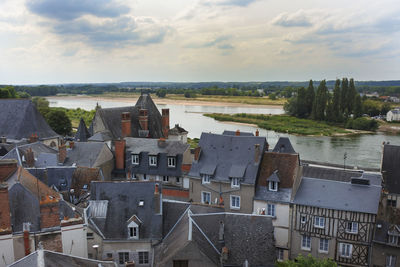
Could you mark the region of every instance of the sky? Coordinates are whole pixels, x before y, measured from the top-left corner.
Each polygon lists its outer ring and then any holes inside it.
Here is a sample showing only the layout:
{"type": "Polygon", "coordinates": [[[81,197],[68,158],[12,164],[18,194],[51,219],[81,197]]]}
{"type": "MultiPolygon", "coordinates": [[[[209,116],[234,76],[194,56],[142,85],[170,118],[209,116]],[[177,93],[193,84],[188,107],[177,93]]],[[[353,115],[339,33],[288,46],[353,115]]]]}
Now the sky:
{"type": "Polygon", "coordinates": [[[352,77],[356,80],[400,80],[400,0],[337,0],[333,1],[313,0],[127,0],[0,0],[0,84],[35,84],[121,82],[133,81],[186,82],[217,81],[301,81],[352,77]]]}

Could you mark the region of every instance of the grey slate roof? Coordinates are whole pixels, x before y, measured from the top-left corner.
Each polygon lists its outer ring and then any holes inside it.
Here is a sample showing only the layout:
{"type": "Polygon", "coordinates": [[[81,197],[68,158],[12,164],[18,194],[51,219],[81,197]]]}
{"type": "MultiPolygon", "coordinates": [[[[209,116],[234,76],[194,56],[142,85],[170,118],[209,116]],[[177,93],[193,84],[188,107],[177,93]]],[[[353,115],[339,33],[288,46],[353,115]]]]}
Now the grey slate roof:
{"type": "MultiPolygon", "coordinates": [[[[189,175],[193,177],[201,177],[201,174],[208,174],[215,168],[214,174],[211,180],[226,181],[230,181],[231,169],[234,168],[234,170],[240,166],[246,166],[242,182],[246,184],[255,184],[258,173],[260,163],[267,143],[265,137],[245,136],[236,136],[222,135],[207,133],[202,133],[199,143],[199,147],[201,147],[201,151],[199,160],[193,162],[189,175]],[[259,155],[257,163],[255,160],[256,150],[255,145],[259,144],[259,155]]],[[[240,171],[237,175],[241,175],[242,167],[239,167],[240,171]]]]}
{"type": "Polygon", "coordinates": [[[276,182],[280,182],[279,175],[278,176],[278,172],[277,170],[273,172],[267,179],[267,181],[276,182]]]}
{"type": "Polygon", "coordinates": [[[42,250],[37,250],[32,253],[8,266],[11,267],[27,267],[25,266],[34,267],[54,266],[61,267],[79,267],[83,266],[88,267],[115,267],[119,266],[115,263],[110,261],[103,261],[83,258],[79,257],[52,251],[42,250]]]}
{"type": "MultiPolygon", "coordinates": [[[[162,215],[154,212],[155,205],[162,204],[154,201],[155,182],[133,182],[125,181],[123,182],[91,182],[91,200],[108,200],[107,213],[105,218],[93,217],[89,217],[89,224],[94,225],[100,230],[102,235],[107,239],[117,239],[128,240],[127,222],[134,214],[144,223],[140,225],[139,232],[139,239],[162,239],[162,215]],[[140,200],[144,200],[144,207],[137,206],[140,200]]],[[[90,206],[88,211],[90,214],[90,206]]]]}
{"type": "Polygon", "coordinates": [[[375,242],[382,243],[386,243],[387,245],[391,245],[390,244],[388,241],[388,231],[392,228],[396,228],[400,229],[400,225],[391,224],[388,222],[381,220],[377,220],[376,226],[377,225],[381,225],[381,227],[375,227],[375,232],[373,240],[375,242]]]}
{"type": "Polygon", "coordinates": [[[34,142],[36,143],[32,143],[21,145],[19,145],[15,148],[14,148],[0,159],[17,159],[20,165],[22,162],[22,166],[27,166],[23,160],[23,156],[28,149],[32,149],[34,155],[35,161],[35,167],[44,167],[45,164],[48,164],[45,166],[54,166],[58,164],[58,157],[55,165],[50,165],[55,163],[55,156],[56,158],[58,153],[56,150],[49,147],[39,142],[34,142]]]}
{"type": "Polygon", "coordinates": [[[74,140],[82,142],[86,142],[87,140],[90,136],[89,132],[83,119],[82,117],[80,120],[80,122],[77,131],[75,135],[74,140]]]}
{"type": "Polygon", "coordinates": [[[257,186],[256,188],[256,192],[254,198],[256,200],[270,201],[271,202],[286,203],[286,204],[291,202],[291,198],[292,190],[291,188],[279,188],[277,192],[269,191],[267,186],[257,186]]]}
{"type": "Polygon", "coordinates": [[[50,187],[54,186],[60,191],[68,191],[71,187],[73,174],[77,168],[73,166],[54,166],[56,167],[40,168],[27,168],[28,171],[33,175],[46,184],[50,187]]]}
{"type": "Polygon", "coordinates": [[[382,163],[382,173],[384,181],[384,187],[389,193],[400,194],[400,146],[390,145],[384,145],[382,163]]]}
{"type": "Polygon", "coordinates": [[[185,144],[180,141],[165,140],[165,143],[159,145],[159,140],[146,138],[138,138],[126,137],[126,167],[134,173],[157,175],[180,176],[182,175],[181,166],[184,152],[190,148],[191,145],[185,144]],[[149,166],[149,155],[157,155],[157,166],[149,166]],[[139,154],[139,165],[133,165],[131,161],[131,154],[139,154]],[[176,163],[175,167],[168,167],[168,156],[176,157],[176,163]]]}
{"type": "MultiPolygon", "coordinates": [[[[224,130],[225,131],[221,134],[225,135],[236,136],[236,131],[224,130]]],[[[250,132],[244,132],[240,131],[240,136],[254,136],[254,134],[250,132]]]]}
{"type": "MultiPolygon", "coordinates": [[[[163,137],[162,128],[161,115],[156,106],[149,95],[143,93],[139,98],[135,106],[131,107],[124,107],[112,108],[98,109],[95,115],[94,122],[96,121],[97,117],[102,121],[104,126],[106,130],[110,131],[113,139],[117,139],[122,137],[121,126],[121,114],[124,112],[129,112],[131,119],[131,131],[132,137],[139,137],[139,131],[141,128],[139,122],[139,109],[147,109],[148,115],[148,122],[149,136],[152,138],[158,138],[163,137]]],[[[97,129],[95,122],[93,125],[93,135],[99,132],[105,129],[97,129]]]]}
{"type": "Polygon", "coordinates": [[[5,136],[11,139],[16,139],[29,138],[32,134],[36,133],[40,139],[59,136],[49,126],[30,100],[20,99],[0,99],[0,136],[5,136]]]}
{"type": "Polygon", "coordinates": [[[291,154],[296,152],[293,147],[288,137],[280,137],[278,141],[273,150],[273,152],[289,153],[291,154]]]}
{"type": "Polygon", "coordinates": [[[333,209],[339,210],[359,212],[374,214],[377,214],[381,191],[381,186],[375,185],[357,185],[346,182],[342,182],[327,180],[303,177],[301,183],[294,199],[295,204],[333,209]]]}
{"type": "Polygon", "coordinates": [[[344,170],[342,169],[327,168],[312,166],[303,166],[303,176],[305,177],[316,178],[327,180],[341,181],[346,182],[350,182],[352,177],[361,177],[362,173],[359,171],[344,170]]]}
{"type": "Polygon", "coordinates": [[[78,166],[91,167],[98,167],[96,163],[98,163],[99,158],[102,153],[108,153],[106,159],[112,160],[112,154],[109,150],[106,144],[101,142],[76,142],[73,149],[67,149],[67,157],[64,163],[65,166],[71,166],[75,164],[78,166]]]}
{"type": "Polygon", "coordinates": [[[112,134],[108,131],[102,131],[104,132],[99,132],[94,134],[94,135],[87,139],[89,140],[86,141],[102,142],[109,141],[113,139],[112,134]]]}

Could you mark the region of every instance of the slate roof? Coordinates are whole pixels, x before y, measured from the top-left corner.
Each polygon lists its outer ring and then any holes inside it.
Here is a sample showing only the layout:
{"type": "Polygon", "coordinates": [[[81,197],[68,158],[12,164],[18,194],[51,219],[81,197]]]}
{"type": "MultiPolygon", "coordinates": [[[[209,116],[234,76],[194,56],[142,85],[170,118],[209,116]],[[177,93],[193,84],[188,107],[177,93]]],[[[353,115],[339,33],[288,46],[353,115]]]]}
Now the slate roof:
{"type": "Polygon", "coordinates": [[[74,138],[75,141],[86,142],[87,140],[90,136],[89,132],[83,119],[82,117],[80,120],[80,122],[77,131],[74,138]]]}
{"type": "Polygon", "coordinates": [[[296,152],[293,147],[288,137],[280,137],[278,141],[273,150],[273,152],[288,153],[296,153],[296,152]]]}
{"type": "MultiPolygon", "coordinates": [[[[155,263],[160,266],[173,259],[175,255],[188,246],[192,246],[216,265],[219,266],[219,260],[223,244],[229,251],[226,266],[241,266],[247,258],[250,266],[274,266],[275,260],[275,251],[272,222],[271,218],[264,216],[257,216],[246,214],[240,214],[221,212],[216,208],[199,205],[190,205],[180,217],[178,221],[171,230],[164,238],[161,244],[155,248],[155,263]],[[219,230],[220,222],[224,222],[224,244],[219,242],[219,230]],[[189,211],[194,222],[192,226],[192,241],[188,241],[189,219],[189,211]]],[[[186,206],[177,203],[178,209],[182,210],[186,206]]],[[[169,209],[173,209],[174,203],[168,203],[169,209]]]]}
{"type": "Polygon", "coordinates": [[[114,262],[108,261],[103,261],[83,258],[75,256],[47,250],[37,250],[32,253],[17,261],[8,266],[11,267],[27,267],[25,266],[36,267],[52,266],[63,267],[78,267],[82,266],[89,267],[115,267],[119,266],[114,262]]]}
{"type": "Polygon", "coordinates": [[[102,164],[111,160],[113,160],[113,154],[105,143],[99,142],[76,142],[73,149],[67,149],[67,157],[64,163],[65,166],[71,166],[75,164],[77,166],[92,167],[98,167],[102,164]]]}
{"type": "Polygon", "coordinates": [[[384,145],[383,152],[382,165],[381,169],[384,181],[384,187],[389,193],[396,194],[400,194],[400,146],[390,145],[384,145]]]}
{"type": "Polygon", "coordinates": [[[300,205],[312,206],[332,209],[368,213],[377,215],[381,191],[381,186],[377,185],[362,185],[352,184],[348,182],[343,182],[328,180],[303,177],[301,183],[294,199],[294,203],[300,205]]]}
{"type": "Polygon", "coordinates": [[[157,175],[180,176],[182,175],[181,165],[183,160],[183,154],[190,148],[189,144],[182,143],[181,141],[166,140],[159,145],[160,140],[155,139],[126,137],[126,167],[134,173],[157,175]],[[157,166],[149,166],[149,155],[157,155],[157,166]],[[176,162],[175,167],[168,167],[168,156],[176,157],[176,162]],[[139,154],[139,164],[137,165],[132,164],[131,159],[131,154],[139,154]]]}
{"type": "MultiPolygon", "coordinates": [[[[236,136],[236,131],[224,130],[225,131],[221,134],[225,135],[236,136]]],[[[238,136],[253,136],[255,135],[251,132],[246,132],[240,131],[240,135],[238,136]]]]}
{"type": "Polygon", "coordinates": [[[47,146],[40,142],[31,143],[22,145],[19,145],[11,150],[5,155],[0,159],[15,159],[19,161],[19,165],[26,166],[26,164],[22,157],[26,154],[28,149],[32,149],[34,155],[35,161],[35,167],[57,166],[58,162],[58,152],[54,149],[47,146]]]}
{"type": "Polygon", "coordinates": [[[110,108],[98,109],[95,115],[93,126],[93,135],[104,130],[103,128],[97,128],[96,122],[99,118],[103,124],[105,129],[111,132],[113,139],[117,139],[122,137],[121,126],[121,114],[124,112],[129,112],[131,119],[131,131],[132,137],[139,137],[139,130],[141,130],[139,122],[139,109],[147,109],[148,115],[148,122],[149,136],[152,138],[158,138],[163,137],[162,128],[162,117],[156,106],[151,98],[149,94],[142,94],[139,98],[135,106],[127,107],[110,108]]]}
{"type": "Polygon", "coordinates": [[[78,167],[72,166],[54,166],[56,167],[38,168],[28,168],[27,170],[33,175],[50,187],[54,186],[60,191],[67,191],[71,188],[73,175],[77,168],[78,167]]]}
{"type": "Polygon", "coordinates": [[[286,204],[291,202],[291,198],[292,190],[291,188],[280,188],[275,192],[269,191],[267,186],[257,186],[256,188],[256,192],[254,198],[256,200],[261,200],[265,201],[282,203],[286,203],[286,204]]]}
{"type": "MultiPolygon", "coordinates": [[[[189,176],[195,177],[201,177],[201,174],[208,174],[213,171],[213,174],[210,180],[225,181],[230,181],[231,169],[238,168],[234,166],[246,166],[246,169],[242,178],[241,183],[248,184],[255,184],[258,173],[259,166],[267,143],[265,137],[245,136],[236,136],[222,135],[207,133],[202,133],[199,143],[201,150],[199,161],[193,161],[189,176]],[[255,161],[256,150],[255,145],[259,145],[258,161],[256,163],[255,161]]],[[[239,177],[240,173],[234,177],[239,177]]]]}
{"type": "MultiPolygon", "coordinates": [[[[91,182],[91,200],[108,200],[107,210],[105,218],[89,217],[89,224],[96,227],[106,239],[128,240],[127,221],[135,214],[143,223],[139,229],[139,239],[162,239],[162,215],[154,212],[155,205],[161,204],[154,201],[155,182],[138,182],[125,181],[121,182],[91,182]],[[144,200],[144,206],[137,206],[140,200],[144,200]]],[[[90,214],[90,206],[88,211],[90,214]]]]}
{"type": "Polygon", "coordinates": [[[94,135],[89,138],[88,139],[87,141],[99,142],[103,142],[113,140],[113,138],[111,132],[107,131],[102,131],[104,132],[99,132],[94,134],[94,135]]]}
{"type": "MultiPolygon", "coordinates": [[[[391,245],[389,242],[388,241],[388,231],[392,229],[398,227],[396,228],[400,229],[400,225],[391,224],[388,222],[380,220],[377,220],[376,225],[380,225],[382,227],[375,227],[375,231],[373,241],[379,243],[384,243],[387,245],[391,245]]],[[[393,246],[395,246],[396,245],[392,245],[393,246]]],[[[399,231],[396,232],[398,232],[400,233],[399,231]]]]}
{"type": "Polygon", "coordinates": [[[36,133],[40,139],[43,139],[53,137],[58,137],[57,133],[54,132],[47,123],[31,101],[32,100],[18,99],[0,99],[0,136],[4,136],[11,139],[16,139],[29,138],[32,134],[36,133]]]}

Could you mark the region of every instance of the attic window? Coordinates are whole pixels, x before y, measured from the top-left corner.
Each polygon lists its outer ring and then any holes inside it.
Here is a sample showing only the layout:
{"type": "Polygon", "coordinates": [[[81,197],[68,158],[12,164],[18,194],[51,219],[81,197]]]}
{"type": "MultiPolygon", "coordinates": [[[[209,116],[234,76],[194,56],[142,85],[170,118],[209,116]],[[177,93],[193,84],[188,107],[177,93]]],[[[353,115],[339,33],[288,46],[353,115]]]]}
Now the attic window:
{"type": "Polygon", "coordinates": [[[149,165],[152,166],[157,166],[157,156],[149,156],[149,165]]]}
{"type": "Polygon", "coordinates": [[[176,167],[176,158],[174,157],[168,157],[168,166],[169,168],[173,168],[176,167]]]}
{"type": "Polygon", "coordinates": [[[144,200],[139,200],[139,202],[138,206],[143,207],[144,205],[144,200]]]}
{"type": "Polygon", "coordinates": [[[278,182],[273,181],[269,181],[269,191],[278,191],[278,182]]]}
{"type": "Polygon", "coordinates": [[[231,187],[234,188],[240,187],[240,182],[239,178],[235,177],[232,177],[231,183],[231,187]]]}
{"type": "Polygon", "coordinates": [[[139,155],[137,154],[132,154],[132,164],[135,165],[139,165],[139,155]]]}
{"type": "Polygon", "coordinates": [[[202,182],[203,184],[207,184],[211,182],[210,181],[211,176],[207,174],[203,174],[202,177],[202,182]]]}
{"type": "Polygon", "coordinates": [[[128,230],[129,238],[134,239],[139,239],[139,228],[135,223],[131,223],[128,228],[128,230]]]}

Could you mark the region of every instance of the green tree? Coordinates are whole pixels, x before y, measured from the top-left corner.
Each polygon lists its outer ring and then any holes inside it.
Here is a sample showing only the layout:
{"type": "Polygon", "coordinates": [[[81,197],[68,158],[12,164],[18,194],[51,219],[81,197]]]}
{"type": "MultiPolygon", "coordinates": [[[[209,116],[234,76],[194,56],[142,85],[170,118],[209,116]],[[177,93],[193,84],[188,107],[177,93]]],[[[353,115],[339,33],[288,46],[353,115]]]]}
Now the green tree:
{"type": "Polygon", "coordinates": [[[354,101],[354,105],[353,116],[354,118],[358,118],[362,116],[362,103],[360,94],[357,94],[354,101]]]}
{"type": "Polygon", "coordinates": [[[347,113],[347,100],[346,100],[348,88],[348,80],[347,78],[343,78],[342,80],[341,89],[341,94],[340,109],[343,115],[346,115],[343,113],[347,113]]]}
{"type": "Polygon", "coordinates": [[[53,109],[47,113],[45,118],[50,127],[57,133],[61,135],[68,135],[72,132],[72,127],[71,122],[67,115],[65,111],[56,109],[53,109]]]}
{"type": "Polygon", "coordinates": [[[167,92],[165,89],[160,89],[156,91],[156,95],[161,98],[164,98],[166,96],[167,92]]]}
{"type": "Polygon", "coordinates": [[[308,112],[307,107],[307,96],[306,89],[303,87],[302,87],[297,90],[297,94],[296,99],[297,97],[297,104],[296,102],[297,107],[296,116],[300,118],[304,118],[307,117],[308,112]]]}
{"type": "Polygon", "coordinates": [[[337,267],[337,263],[330,259],[319,259],[312,257],[309,253],[309,255],[305,257],[301,255],[300,255],[294,260],[288,260],[281,262],[277,262],[276,266],[279,267],[337,267]]]}
{"type": "Polygon", "coordinates": [[[313,105],[315,97],[315,90],[313,85],[313,81],[311,80],[310,79],[308,87],[306,91],[306,99],[307,113],[308,115],[306,116],[311,116],[313,108],[313,105]]]}
{"type": "Polygon", "coordinates": [[[11,98],[11,95],[8,89],[6,88],[0,88],[0,98],[11,98]]]}
{"type": "Polygon", "coordinates": [[[274,100],[276,100],[276,94],[275,93],[271,93],[268,95],[269,99],[274,100]]]}
{"type": "Polygon", "coordinates": [[[326,111],[326,121],[331,122],[335,121],[336,119],[335,113],[334,112],[333,101],[328,93],[328,97],[326,111]]]}
{"type": "Polygon", "coordinates": [[[49,101],[46,99],[42,97],[34,97],[32,100],[33,103],[41,114],[42,114],[43,117],[46,117],[47,113],[49,113],[50,112],[49,101]]]}
{"type": "Polygon", "coordinates": [[[323,120],[325,119],[325,115],[328,97],[328,90],[326,86],[326,81],[324,80],[322,81],[321,81],[318,87],[315,99],[313,111],[313,119],[318,120],[323,120]]]}
{"type": "Polygon", "coordinates": [[[347,100],[347,106],[348,114],[352,114],[354,111],[354,102],[357,92],[355,88],[354,81],[354,80],[355,79],[351,78],[349,83],[349,87],[347,93],[346,102],[347,100]]]}
{"type": "Polygon", "coordinates": [[[338,122],[342,121],[342,114],[340,108],[341,94],[340,83],[340,79],[337,79],[335,83],[335,86],[333,92],[332,108],[333,116],[333,121],[338,122]]]}
{"type": "Polygon", "coordinates": [[[20,98],[29,98],[32,97],[28,94],[30,93],[25,92],[18,92],[17,94],[19,99],[20,98]]]}
{"type": "Polygon", "coordinates": [[[390,112],[391,108],[391,107],[389,103],[384,103],[381,107],[381,112],[379,112],[383,115],[386,115],[389,110],[390,112]]]}

